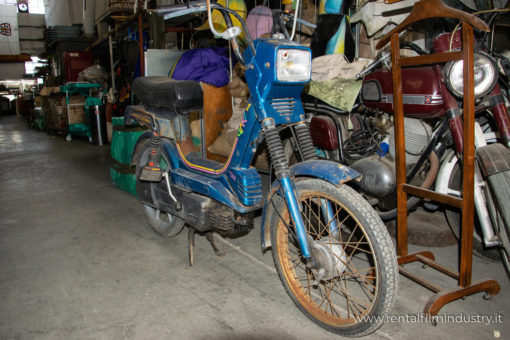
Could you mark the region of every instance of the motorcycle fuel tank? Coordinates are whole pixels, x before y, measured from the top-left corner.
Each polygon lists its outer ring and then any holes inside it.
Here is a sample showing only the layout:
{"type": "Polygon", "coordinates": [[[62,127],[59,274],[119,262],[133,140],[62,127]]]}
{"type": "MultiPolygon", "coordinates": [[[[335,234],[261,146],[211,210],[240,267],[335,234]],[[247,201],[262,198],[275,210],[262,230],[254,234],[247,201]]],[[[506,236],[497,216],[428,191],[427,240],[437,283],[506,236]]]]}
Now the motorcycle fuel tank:
{"type": "MultiPolygon", "coordinates": [[[[404,112],[405,116],[413,118],[432,118],[440,116],[444,114],[444,110],[443,99],[441,94],[439,81],[432,67],[415,67],[402,69],[402,81],[404,112]]],[[[391,70],[378,70],[364,76],[361,94],[363,104],[368,107],[375,107],[391,114],[394,110],[393,100],[392,77],[391,70]]]]}

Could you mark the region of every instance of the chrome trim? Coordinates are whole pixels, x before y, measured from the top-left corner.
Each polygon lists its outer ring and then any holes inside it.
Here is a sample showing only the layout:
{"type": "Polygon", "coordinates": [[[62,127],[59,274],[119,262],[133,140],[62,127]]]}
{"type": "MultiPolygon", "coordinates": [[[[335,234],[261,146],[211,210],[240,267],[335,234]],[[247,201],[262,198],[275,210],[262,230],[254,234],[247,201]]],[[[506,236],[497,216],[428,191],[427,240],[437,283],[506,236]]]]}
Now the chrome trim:
{"type": "MultiPolygon", "coordinates": [[[[424,95],[403,95],[403,104],[426,105],[438,105],[443,104],[442,95],[428,95],[422,94],[424,95]],[[430,97],[430,102],[426,103],[426,97],[430,97]]],[[[393,94],[382,94],[381,97],[381,102],[386,103],[393,103],[393,94]]]]}

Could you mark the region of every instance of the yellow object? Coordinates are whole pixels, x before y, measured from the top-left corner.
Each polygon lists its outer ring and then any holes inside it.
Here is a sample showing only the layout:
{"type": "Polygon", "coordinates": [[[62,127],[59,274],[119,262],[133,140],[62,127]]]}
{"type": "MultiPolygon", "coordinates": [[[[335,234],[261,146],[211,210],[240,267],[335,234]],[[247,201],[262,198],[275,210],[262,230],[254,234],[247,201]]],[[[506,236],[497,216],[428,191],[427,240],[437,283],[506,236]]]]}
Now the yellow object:
{"type": "MultiPolygon", "coordinates": [[[[228,8],[234,10],[240,15],[243,20],[246,20],[247,14],[247,8],[244,0],[228,0],[228,8]]],[[[212,20],[214,27],[217,31],[221,33],[225,31],[227,27],[225,21],[221,12],[217,10],[212,10],[212,20]]],[[[231,14],[229,14],[233,24],[235,26],[242,28],[240,21],[231,14]]],[[[204,30],[210,28],[207,20],[203,25],[198,28],[198,30],[204,30]]],[[[226,7],[227,0],[220,0],[216,3],[225,7],[226,7]]],[[[243,30],[240,36],[241,39],[244,39],[245,34],[243,30]]]]}

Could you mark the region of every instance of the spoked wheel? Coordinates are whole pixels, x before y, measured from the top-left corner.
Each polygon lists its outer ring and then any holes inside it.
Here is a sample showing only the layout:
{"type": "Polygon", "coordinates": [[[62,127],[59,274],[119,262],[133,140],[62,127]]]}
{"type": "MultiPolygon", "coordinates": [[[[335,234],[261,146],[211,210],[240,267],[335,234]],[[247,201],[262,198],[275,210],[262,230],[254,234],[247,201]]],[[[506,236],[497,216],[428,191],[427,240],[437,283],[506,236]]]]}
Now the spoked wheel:
{"type": "MultiPolygon", "coordinates": [[[[180,218],[169,213],[164,212],[156,208],[143,204],[144,214],[148,223],[155,232],[164,237],[173,237],[179,234],[185,225],[185,221],[180,218]]],[[[150,139],[146,139],[139,144],[135,152],[136,170],[136,176],[138,182],[139,180],[139,175],[143,166],[147,163],[149,153],[150,139]]],[[[162,170],[166,170],[170,162],[162,152],[160,160],[160,167],[162,170]]],[[[154,193],[156,186],[160,183],[151,183],[151,191],[154,193]]]]}
{"type": "Polygon", "coordinates": [[[314,258],[318,266],[314,269],[307,269],[299,248],[284,200],[277,195],[273,196],[274,211],[270,213],[272,252],[276,268],[286,291],[297,306],[306,316],[325,329],[344,336],[361,336],[371,333],[380,327],[384,316],[390,312],[394,303],[398,282],[398,274],[396,257],[393,245],[384,225],[372,207],[357,193],[345,184],[339,188],[319,179],[306,179],[296,182],[309,244],[314,258]],[[324,205],[331,208],[325,217],[324,205]]]}

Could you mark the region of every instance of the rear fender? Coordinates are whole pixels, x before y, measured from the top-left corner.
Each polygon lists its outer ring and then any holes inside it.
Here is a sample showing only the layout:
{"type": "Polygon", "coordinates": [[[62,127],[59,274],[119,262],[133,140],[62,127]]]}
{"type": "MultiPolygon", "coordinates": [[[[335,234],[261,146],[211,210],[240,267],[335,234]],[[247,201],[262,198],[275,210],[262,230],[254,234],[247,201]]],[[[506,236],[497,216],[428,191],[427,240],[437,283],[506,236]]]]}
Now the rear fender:
{"type": "MultiPolygon", "coordinates": [[[[311,160],[295,164],[289,168],[291,175],[297,182],[301,178],[319,178],[339,187],[346,182],[359,177],[360,175],[358,172],[344,165],[330,161],[324,160],[311,160]]],[[[279,181],[276,180],[272,185],[271,189],[267,195],[263,208],[261,226],[261,247],[263,252],[271,246],[270,233],[270,229],[267,225],[269,218],[274,212],[274,207],[271,201],[273,195],[278,195],[283,197],[280,186],[279,181]]]]}
{"type": "Polygon", "coordinates": [[[492,175],[496,174],[500,172],[510,170],[510,151],[503,145],[499,143],[496,143],[488,145],[476,149],[476,158],[484,176],[484,177],[488,177],[492,175]]]}
{"type": "Polygon", "coordinates": [[[153,131],[149,130],[140,135],[139,137],[135,144],[134,149],[133,147],[133,152],[131,160],[131,165],[136,165],[138,156],[137,154],[137,150],[139,146],[145,139],[149,139],[154,135],[153,131]]]}
{"type": "MultiPolygon", "coordinates": [[[[484,179],[499,172],[510,170],[510,151],[503,145],[499,143],[495,143],[476,148],[476,159],[484,179]]],[[[443,161],[436,180],[435,187],[435,191],[442,194],[448,194],[449,190],[449,184],[450,178],[458,160],[458,159],[452,150],[445,158],[443,161]]]]}

